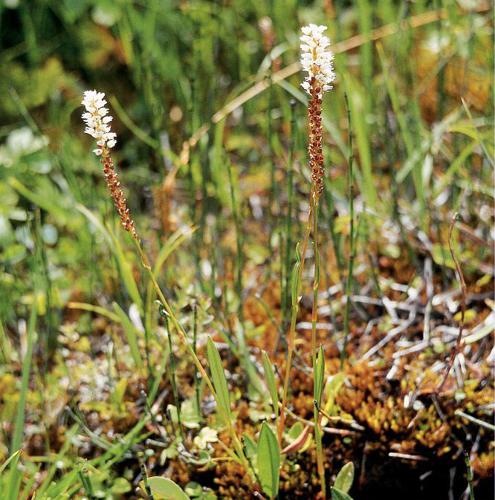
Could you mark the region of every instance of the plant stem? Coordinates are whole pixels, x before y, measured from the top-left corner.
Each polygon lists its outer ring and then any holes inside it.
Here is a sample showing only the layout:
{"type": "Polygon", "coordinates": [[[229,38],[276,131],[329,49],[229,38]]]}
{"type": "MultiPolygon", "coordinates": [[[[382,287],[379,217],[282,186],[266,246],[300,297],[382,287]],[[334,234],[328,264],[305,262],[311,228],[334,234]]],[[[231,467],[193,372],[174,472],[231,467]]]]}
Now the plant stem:
{"type": "Polygon", "coordinates": [[[350,299],[353,281],[353,272],[355,256],[354,214],[354,197],[353,174],[353,143],[352,126],[350,108],[347,94],[344,93],[347,111],[349,144],[348,145],[348,191],[349,201],[350,223],[350,255],[348,263],[348,270],[345,291],[346,299],[344,315],[344,339],[340,359],[340,368],[342,371],[346,355],[346,350],[349,334],[350,299]]]}
{"type": "MultiPolygon", "coordinates": [[[[317,364],[316,343],[316,337],[318,314],[318,296],[320,272],[320,264],[318,244],[318,224],[319,198],[316,192],[312,195],[313,233],[314,265],[313,295],[312,312],[311,352],[312,357],[313,377],[314,386],[316,387],[316,368],[317,364]]],[[[321,483],[322,496],[326,499],[326,486],[324,466],[324,458],[322,446],[322,436],[320,422],[320,417],[318,407],[318,402],[315,395],[314,406],[314,415],[317,468],[321,483]]]]}
{"type": "Polygon", "coordinates": [[[279,444],[282,444],[282,438],[285,422],[285,411],[287,404],[287,399],[290,373],[295,345],[295,334],[297,318],[298,313],[301,288],[302,275],[311,229],[312,212],[310,207],[310,212],[308,218],[300,256],[300,260],[297,264],[296,286],[293,290],[292,300],[290,326],[288,336],[288,348],[284,379],[282,403],[280,411],[280,415],[278,431],[278,436],[279,444]]]}
{"type": "Polygon", "coordinates": [[[473,471],[470,463],[470,459],[469,455],[466,450],[465,452],[464,450],[464,456],[467,474],[467,480],[468,484],[469,496],[470,500],[475,500],[473,484],[473,471]]]}
{"type": "Polygon", "coordinates": [[[228,163],[228,174],[230,193],[232,208],[232,214],[234,222],[236,237],[236,278],[235,285],[238,302],[238,318],[242,328],[243,324],[243,307],[242,294],[243,286],[242,281],[243,261],[243,257],[242,253],[243,249],[242,237],[242,233],[240,225],[240,220],[235,193],[232,171],[232,166],[229,160],[228,163]]]}
{"type": "MultiPolygon", "coordinates": [[[[217,403],[217,407],[221,407],[218,403],[218,396],[211,380],[199,359],[188,341],[186,332],[179,322],[175,314],[164,295],[154,275],[152,268],[146,255],[143,250],[142,246],[137,238],[133,238],[140,256],[142,265],[148,274],[158,297],[165,311],[168,315],[177,332],[182,343],[190,355],[194,363],[215,399],[217,403]]],[[[249,466],[244,453],[241,442],[237,435],[230,419],[226,418],[225,420],[236,452],[240,463],[249,471],[249,466]]]]}
{"type": "Polygon", "coordinates": [[[311,344],[311,352],[313,369],[313,373],[316,367],[316,330],[318,315],[317,302],[318,304],[319,274],[320,268],[318,244],[318,209],[319,211],[318,197],[313,194],[312,201],[313,205],[312,209],[313,221],[313,239],[314,261],[313,297],[312,310],[312,321],[311,344]]]}
{"type": "MultiPolygon", "coordinates": [[[[195,401],[197,416],[201,419],[200,392],[200,380],[197,367],[195,365],[194,369],[195,391],[195,401]]],[[[198,327],[197,310],[197,305],[196,300],[193,305],[193,351],[197,356],[197,331],[198,327]]]]}
{"type": "Polygon", "coordinates": [[[286,219],[286,234],[285,257],[285,280],[284,287],[282,290],[282,317],[284,321],[287,316],[288,303],[289,299],[290,277],[290,269],[292,257],[292,213],[294,198],[294,191],[293,180],[294,172],[293,165],[294,157],[296,124],[295,115],[295,106],[296,102],[293,98],[290,103],[291,115],[290,119],[291,125],[291,135],[289,145],[287,184],[288,192],[288,201],[286,219]]]}

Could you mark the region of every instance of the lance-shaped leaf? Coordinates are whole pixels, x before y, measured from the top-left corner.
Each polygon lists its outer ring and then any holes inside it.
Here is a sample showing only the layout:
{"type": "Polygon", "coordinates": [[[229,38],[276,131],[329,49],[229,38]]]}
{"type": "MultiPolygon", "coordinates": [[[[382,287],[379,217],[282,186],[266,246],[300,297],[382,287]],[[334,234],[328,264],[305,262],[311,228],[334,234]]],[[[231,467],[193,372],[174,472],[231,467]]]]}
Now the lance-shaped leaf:
{"type": "Polygon", "coordinates": [[[230,401],[227,382],[226,380],[220,355],[214,343],[210,337],[208,337],[207,346],[207,356],[213,384],[215,389],[217,402],[219,411],[222,417],[230,420],[231,416],[230,409],[230,401]]]}
{"type": "Polygon", "coordinates": [[[275,415],[278,416],[278,402],[279,404],[278,392],[274,374],[273,366],[271,362],[267,353],[263,350],[262,358],[266,381],[270,394],[275,415]]]}
{"type": "Polygon", "coordinates": [[[314,377],[314,399],[319,407],[321,403],[321,399],[322,395],[324,382],[325,364],[325,360],[324,355],[323,348],[324,347],[320,346],[316,362],[314,377]]]}

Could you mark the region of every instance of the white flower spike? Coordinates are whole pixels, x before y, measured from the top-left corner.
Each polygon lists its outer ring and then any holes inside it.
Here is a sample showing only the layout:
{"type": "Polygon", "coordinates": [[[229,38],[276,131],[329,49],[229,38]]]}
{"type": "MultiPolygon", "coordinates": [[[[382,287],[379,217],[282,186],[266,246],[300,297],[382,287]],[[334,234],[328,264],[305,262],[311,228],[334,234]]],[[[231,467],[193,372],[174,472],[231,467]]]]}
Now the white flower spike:
{"type": "Polygon", "coordinates": [[[333,62],[334,56],[332,52],[329,48],[330,44],[329,38],[323,34],[327,27],[310,24],[302,28],[301,45],[301,63],[303,70],[308,73],[304,81],[301,85],[306,92],[311,95],[312,82],[314,82],[319,90],[318,95],[321,99],[323,93],[333,88],[331,84],[335,79],[335,75],[333,67],[333,62]]]}
{"type": "Polygon", "coordinates": [[[95,138],[98,146],[93,152],[98,156],[102,154],[104,148],[110,149],[114,147],[116,143],[116,135],[111,129],[110,123],[114,118],[108,114],[108,109],[104,107],[107,102],[105,99],[105,94],[94,90],[84,91],[84,97],[81,104],[85,107],[86,112],[81,115],[86,125],[84,132],[95,138]]]}

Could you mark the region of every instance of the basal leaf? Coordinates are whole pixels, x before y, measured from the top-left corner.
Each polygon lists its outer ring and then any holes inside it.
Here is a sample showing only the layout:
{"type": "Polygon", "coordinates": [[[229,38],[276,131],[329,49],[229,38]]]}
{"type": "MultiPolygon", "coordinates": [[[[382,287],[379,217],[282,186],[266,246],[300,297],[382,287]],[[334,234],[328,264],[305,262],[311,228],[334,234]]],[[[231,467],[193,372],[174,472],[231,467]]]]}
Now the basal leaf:
{"type": "Polygon", "coordinates": [[[336,488],[331,488],[332,500],[352,500],[352,496],[351,498],[347,493],[343,492],[336,488]]]}
{"type": "Polygon", "coordinates": [[[159,476],[156,476],[148,478],[148,484],[155,498],[170,500],[189,500],[189,496],[186,495],[182,489],[174,482],[170,479],[163,477],[159,476]]]}
{"type": "Polygon", "coordinates": [[[348,493],[352,485],[354,477],[354,464],[351,462],[347,462],[341,469],[337,475],[334,485],[335,488],[341,492],[348,493]]]}
{"type": "Polygon", "coordinates": [[[267,423],[264,421],[260,434],[258,445],[257,461],[258,471],[262,489],[270,498],[274,498],[278,495],[279,483],[280,451],[277,439],[275,435],[267,423]]]}

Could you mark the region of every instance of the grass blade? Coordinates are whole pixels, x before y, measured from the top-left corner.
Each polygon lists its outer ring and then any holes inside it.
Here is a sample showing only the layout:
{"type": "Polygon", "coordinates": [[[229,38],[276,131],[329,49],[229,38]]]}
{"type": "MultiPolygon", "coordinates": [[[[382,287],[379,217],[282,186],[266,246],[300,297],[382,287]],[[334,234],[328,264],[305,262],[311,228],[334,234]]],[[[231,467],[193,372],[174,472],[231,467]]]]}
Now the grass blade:
{"type": "Polygon", "coordinates": [[[217,395],[217,401],[222,417],[229,421],[231,420],[230,404],[230,400],[227,383],[220,355],[211,337],[208,337],[207,346],[207,351],[208,363],[210,368],[212,381],[217,395]]]}
{"type": "Polygon", "coordinates": [[[138,335],[139,333],[135,326],[134,326],[125,312],[117,303],[113,303],[113,308],[117,316],[118,316],[123,327],[133,360],[137,367],[140,368],[143,366],[143,362],[141,356],[138,343],[138,335]]]}

